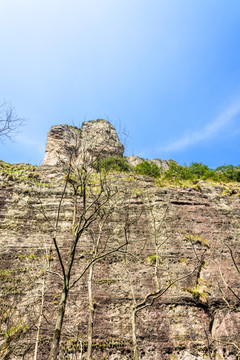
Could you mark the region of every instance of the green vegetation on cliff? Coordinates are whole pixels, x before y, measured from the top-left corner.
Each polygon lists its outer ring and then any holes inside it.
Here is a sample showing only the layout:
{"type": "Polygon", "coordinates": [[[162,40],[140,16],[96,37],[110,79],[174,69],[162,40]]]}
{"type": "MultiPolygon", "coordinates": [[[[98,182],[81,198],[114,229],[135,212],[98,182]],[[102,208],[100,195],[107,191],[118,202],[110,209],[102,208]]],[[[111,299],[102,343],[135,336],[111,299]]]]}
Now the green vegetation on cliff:
{"type": "Polygon", "coordinates": [[[159,178],[160,176],[160,170],[158,166],[154,163],[147,161],[143,161],[143,162],[137,165],[136,164],[135,170],[137,174],[150,176],[155,178],[159,178]]]}
{"type": "Polygon", "coordinates": [[[127,161],[126,158],[118,156],[112,156],[105,159],[104,160],[98,159],[93,165],[93,167],[98,171],[102,170],[109,171],[125,172],[129,172],[131,169],[131,167],[127,161]]]}
{"type": "Polygon", "coordinates": [[[196,162],[192,163],[188,166],[184,165],[183,167],[174,161],[170,161],[169,169],[165,172],[164,177],[165,179],[178,180],[192,180],[190,181],[199,180],[210,180],[218,182],[231,182],[233,181],[240,182],[240,166],[226,165],[218,167],[215,169],[211,169],[206,165],[202,163],[198,163],[196,162]]]}

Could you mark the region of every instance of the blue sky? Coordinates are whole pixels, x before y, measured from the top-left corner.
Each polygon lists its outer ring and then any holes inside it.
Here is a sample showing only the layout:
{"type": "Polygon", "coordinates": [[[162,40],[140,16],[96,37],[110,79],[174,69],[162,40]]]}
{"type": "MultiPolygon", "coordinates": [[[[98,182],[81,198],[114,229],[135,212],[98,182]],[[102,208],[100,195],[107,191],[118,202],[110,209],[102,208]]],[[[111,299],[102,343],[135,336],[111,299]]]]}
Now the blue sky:
{"type": "Polygon", "coordinates": [[[47,133],[52,125],[65,123],[79,125],[86,120],[105,118],[118,128],[121,124],[129,133],[125,155],[133,154],[148,158],[174,159],[180,163],[203,162],[212,167],[227,164],[240,165],[240,2],[235,0],[56,0],[0,0],[0,29],[1,45],[0,68],[0,101],[10,101],[15,107],[18,115],[26,119],[25,125],[12,143],[7,140],[0,144],[0,159],[9,162],[27,162],[39,165],[43,159],[47,133]]]}

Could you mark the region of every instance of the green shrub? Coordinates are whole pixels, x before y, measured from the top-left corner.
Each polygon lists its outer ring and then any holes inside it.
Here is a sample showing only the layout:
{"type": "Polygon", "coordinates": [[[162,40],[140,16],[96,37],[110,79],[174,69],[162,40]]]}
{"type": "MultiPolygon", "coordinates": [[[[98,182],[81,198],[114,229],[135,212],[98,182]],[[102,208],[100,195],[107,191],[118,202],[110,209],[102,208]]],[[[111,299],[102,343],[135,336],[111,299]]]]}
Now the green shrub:
{"type": "MultiPolygon", "coordinates": [[[[169,169],[164,172],[162,179],[176,181],[187,180],[191,181],[202,180],[209,180],[219,182],[240,182],[240,165],[236,166],[230,165],[226,165],[220,166],[215,169],[211,169],[206,165],[202,163],[194,162],[189,165],[190,166],[184,165],[183,166],[172,160],[169,160],[169,169]]],[[[109,171],[128,172],[134,168],[127,162],[126,158],[118,156],[113,156],[103,160],[98,159],[92,166],[98,171],[104,170],[109,171]]],[[[159,178],[161,174],[160,170],[156,164],[152,162],[148,161],[144,161],[137,165],[134,170],[137,174],[144,175],[156,178],[159,178]]]]}
{"type": "Polygon", "coordinates": [[[198,178],[205,178],[209,177],[211,172],[208,166],[202,163],[200,163],[194,162],[189,165],[188,169],[191,175],[198,178]]]}
{"type": "Polygon", "coordinates": [[[125,158],[118,156],[113,156],[103,160],[98,159],[93,165],[94,168],[98,171],[102,170],[109,171],[128,172],[130,171],[131,167],[125,158]]]}
{"type": "Polygon", "coordinates": [[[194,180],[194,176],[189,169],[189,167],[180,165],[174,161],[170,161],[169,168],[165,173],[164,176],[166,179],[183,180],[194,180]]]}
{"type": "Polygon", "coordinates": [[[235,181],[240,182],[240,166],[226,165],[224,165],[219,167],[215,169],[216,174],[221,181],[235,181]]]}
{"type": "Polygon", "coordinates": [[[198,180],[205,180],[209,179],[218,182],[224,182],[235,181],[240,182],[240,166],[227,165],[221,166],[215,169],[211,169],[206,165],[202,163],[198,163],[196,162],[192,163],[188,166],[184,165],[183,167],[174,161],[171,161],[168,170],[164,173],[164,178],[168,179],[179,180],[191,180],[189,181],[198,180]]]}
{"type": "Polygon", "coordinates": [[[137,174],[150,176],[156,178],[160,177],[160,170],[156,164],[148,161],[143,161],[143,162],[137,165],[136,164],[135,171],[137,174]]]}

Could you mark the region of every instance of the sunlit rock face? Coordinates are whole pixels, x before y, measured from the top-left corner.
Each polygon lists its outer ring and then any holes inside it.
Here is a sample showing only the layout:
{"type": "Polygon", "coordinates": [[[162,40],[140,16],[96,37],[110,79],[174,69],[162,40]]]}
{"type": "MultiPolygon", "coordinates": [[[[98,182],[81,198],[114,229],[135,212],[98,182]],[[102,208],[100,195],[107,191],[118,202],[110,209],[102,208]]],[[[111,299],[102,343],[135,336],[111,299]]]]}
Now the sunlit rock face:
{"type": "Polygon", "coordinates": [[[149,160],[142,158],[138,156],[132,155],[128,156],[126,158],[129,164],[135,167],[136,166],[139,164],[143,163],[146,160],[157,165],[159,167],[160,171],[164,172],[168,170],[169,168],[169,161],[165,160],[157,159],[149,160]]]}
{"type": "MultiPolygon", "coordinates": [[[[107,251],[109,256],[102,257],[93,265],[92,292],[94,299],[93,342],[93,359],[133,360],[133,323],[132,319],[134,304],[147,304],[137,314],[135,328],[140,360],[235,360],[239,358],[240,338],[240,318],[239,305],[240,283],[239,271],[240,257],[239,250],[240,228],[240,183],[220,184],[202,180],[191,185],[180,187],[178,183],[162,186],[153,178],[133,173],[110,173],[106,174],[106,188],[112,195],[109,200],[100,210],[97,218],[81,236],[77,246],[71,282],[82,276],[69,293],[58,360],[69,359],[86,359],[87,338],[89,326],[89,272],[85,270],[94,257],[93,247],[99,239],[99,255],[107,251]],[[116,251],[127,238],[127,246],[116,251]],[[160,289],[159,297],[152,297],[160,289]]],[[[37,359],[47,360],[55,325],[62,288],[62,272],[58,256],[53,244],[56,239],[63,260],[66,265],[72,239],[76,187],[73,178],[66,183],[67,169],[61,166],[72,162],[80,164],[84,156],[90,159],[115,155],[123,156],[123,148],[113,127],[105,120],[84,122],[81,129],[65,125],[53,126],[49,132],[44,166],[39,167],[27,164],[9,164],[0,162],[0,359],[19,360],[33,360],[39,328],[39,343],[37,359]]],[[[90,199],[96,199],[101,174],[91,169],[91,181],[88,186],[87,205],[98,204],[90,199]]],[[[127,159],[134,166],[143,160],[135,155],[127,159]]],[[[81,196],[80,192],[77,205],[81,215],[81,196]]],[[[159,167],[168,166],[167,162],[158,163],[159,167]]]]}
{"type": "Polygon", "coordinates": [[[138,156],[132,155],[131,155],[126,158],[129,164],[135,167],[137,165],[143,162],[144,160],[144,159],[138,156]]]}
{"type": "Polygon", "coordinates": [[[167,171],[169,168],[169,161],[165,160],[158,159],[155,159],[151,160],[151,162],[156,164],[162,171],[167,171]]]}
{"type": "Polygon", "coordinates": [[[104,158],[112,156],[123,156],[124,146],[121,144],[115,129],[108,121],[100,119],[95,121],[87,121],[83,123],[81,128],[67,125],[56,125],[51,128],[48,134],[45,157],[44,156],[43,165],[50,165],[54,166],[59,165],[67,165],[71,161],[73,164],[78,165],[82,163],[83,159],[91,161],[99,157],[104,158]]]}
{"type": "MultiPolygon", "coordinates": [[[[144,176],[121,174],[118,179],[118,190],[116,194],[114,211],[109,218],[102,240],[110,250],[118,247],[124,235],[125,219],[129,216],[131,220],[128,249],[129,253],[128,271],[131,275],[132,286],[137,303],[143,301],[146,296],[155,290],[156,240],[159,245],[159,258],[158,276],[161,288],[165,289],[169,282],[180,279],[150,305],[138,313],[136,328],[140,360],[196,360],[213,359],[236,359],[239,345],[240,322],[238,301],[231,289],[239,296],[239,276],[226,243],[232,249],[234,258],[239,265],[240,202],[236,187],[233,195],[226,194],[226,186],[202,182],[190,188],[157,187],[153,179],[144,176]]],[[[35,167],[25,164],[11,164],[0,163],[0,253],[1,305],[15,312],[0,312],[1,324],[0,345],[10,341],[11,348],[0,348],[0,358],[17,359],[32,360],[37,333],[37,326],[43,297],[43,315],[40,331],[39,359],[47,360],[62,287],[61,270],[53,245],[54,230],[51,225],[55,223],[64,183],[64,170],[60,167],[35,167]],[[17,328],[19,333],[7,338],[8,331],[17,328]],[[46,271],[46,259],[50,261],[50,271],[46,271]],[[50,252],[46,257],[46,248],[50,252]]],[[[131,319],[133,302],[124,260],[124,252],[119,252],[100,261],[94,266],[93,291],[95,302],[94,331],[94,343],[99,345],[94,348],[94,359],[132,360],[132,326],[131,319]]],[[[65,358],[65,341],[70,351],[76,337],[85,342],[88,330],[88,273],[70,292],[62,337],[60,360],[65,358]]],[[[57,238],[63,258],[67,258],[71,240],[73,193],[70,187],[66,193],[58,227],[57,238]]],[[[92,237],[87,232],[79,243],[73,276],[73,280],[91,259],[92,237]]],[[[98,224],[92,224],[93,235],[98,233],[98,224]]],[[[86,341],[81,351],[86,356],[86,341]]],[[[78,349],[77,359],[82,358],[78,349]]]]}

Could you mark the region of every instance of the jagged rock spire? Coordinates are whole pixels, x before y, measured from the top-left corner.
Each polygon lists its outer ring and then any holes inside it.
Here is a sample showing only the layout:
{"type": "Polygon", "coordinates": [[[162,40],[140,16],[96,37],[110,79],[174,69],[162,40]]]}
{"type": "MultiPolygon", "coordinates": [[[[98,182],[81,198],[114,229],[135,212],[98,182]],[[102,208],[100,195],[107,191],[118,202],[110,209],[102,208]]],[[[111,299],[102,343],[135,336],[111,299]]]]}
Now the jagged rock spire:
{"type": "Polygon", "coordinates": [[[104,158],[117,155],[119,156],[123,156],[124,146],[121,144],[115,129],[108,121],[101,119],[83,122],[82,127],[78,128],[73,126],[65,125],[56,125],[51,128],[48,134],[45,156],[43,161],[43,165],[67,165],[71,158],[73,163],[77,165],[81,163],[85,157],[93,160],[99,157],[104,158]]]}

